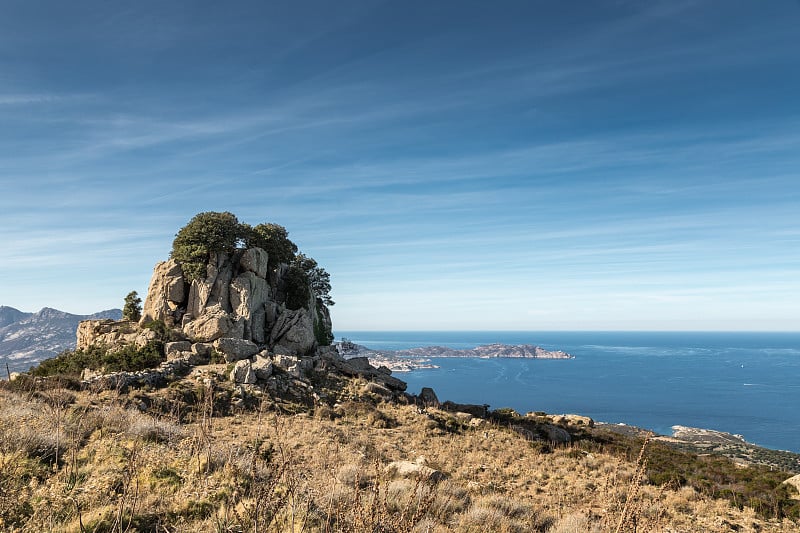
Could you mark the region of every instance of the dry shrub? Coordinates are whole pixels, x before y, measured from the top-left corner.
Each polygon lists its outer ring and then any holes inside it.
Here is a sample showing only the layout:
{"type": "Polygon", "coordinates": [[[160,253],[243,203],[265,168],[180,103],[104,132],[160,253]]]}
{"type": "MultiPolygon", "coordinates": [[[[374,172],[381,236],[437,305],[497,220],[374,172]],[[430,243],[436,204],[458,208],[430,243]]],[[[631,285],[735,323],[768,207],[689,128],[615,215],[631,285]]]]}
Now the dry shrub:
{"type": "Polygon", "coordinates": [[[470,503],[470,499],[468,491],[462,486],[450,480],[445,480],[437,484],[436,489],[435,496],[430,508],[429,514],[441,521],[445,522],[455,515],[462,512],[467,509],[470,503]]]}
{"type": "Polygon", "coordinates": [[[347,488],[365,488],[372,477],[365,471],[364,465],[351,463],[342,466],[338,469],[335,476],[337,481],[347,488]]]}
{"type": "Polygon", "coordinates": [[[128,421],[127,433],[134,437],[147,441],[154,442],[172,442],[184,437],[184,431],[182,427],[174,423],[145,415],[134,410],[127,411],[128,421]]]}
{"type": "Polygon", "coordinates": [[[471,506],[468,511],[462,514],[458,523],[458,530],[467,533],[483,533],[484,531],[523,532],[522,528],[513,528],[507,519],[499,510],[489,507],[481,505],[471,506]]]}
{"type": "Polygon", "coordinates": [[[584,513],[574,513],[565,516],[556,522],[553,528],[547,533],[588,533],[594,531],[599,531],[599,529],[592,529],[589,519],[584,513]]]}

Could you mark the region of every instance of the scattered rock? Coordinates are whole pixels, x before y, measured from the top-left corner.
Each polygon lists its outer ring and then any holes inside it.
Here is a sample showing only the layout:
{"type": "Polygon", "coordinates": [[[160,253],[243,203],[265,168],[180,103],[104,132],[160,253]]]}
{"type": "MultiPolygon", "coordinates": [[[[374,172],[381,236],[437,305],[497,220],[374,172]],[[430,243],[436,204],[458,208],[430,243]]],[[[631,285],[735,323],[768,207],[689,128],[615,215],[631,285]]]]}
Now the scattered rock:
{"type": "Polygon", "coordinates": [[[186,341],[177,341],[175,342],[169,342],[164,345],[164,349],[165,355],[169,357],[173,353],[190,351],[192,346],[190,342],[186,341]]]}
{"type": "Polygon", "coordinates": [[[416,462],[406,461],[395,461],[388,464],[385,469],[387,473],[396,477],[410,478],[419,479],[426,482],[435,483],[445,478],[443,473],[430,467],[425,464],[424,458],[419,458],[416,462]]]}
{"type": "Polygon", "coordinates": [[[257,379],[256,374],[249,359],[245,359],[237,361],[230,375],[230,380],[237,384],[255,384],[257,379]]]}
{"type": "Polygon", "coordinates": [[[273,368],[273,362],[268,358],[264,357],[260,355],[257,355],[254,362],[251,365],[258,380],[265,380],[269,378],[272,374],[273,368]]]}
{"type": "Polygon", "coordinates": [[[394,392],[400,392],[405,391],[407,384],[403,381],[379,371],[370,364],[368,358],[362,357],[347,359],[346,360],[336,356],[326,356],[321,358],[325,368],[334,370],[346,376],[355,377],[360,377],[364,379],[381,383],[394,392]]]}
{"type": "Polygon", "coordinates": [[[420,392],[419,397],[424,406],[434,407],[439,408],[440,403],[436,394],[432,388],[428,387],[423,387],[420,392]]]}
{"type": "Polygon", "coordinates": [[[549,424],[545,424],[542,428],[546,435],[548,441],[555,443],[568,443],[572,440],[569,432],[562,428],[554,425],[549,424]]]}

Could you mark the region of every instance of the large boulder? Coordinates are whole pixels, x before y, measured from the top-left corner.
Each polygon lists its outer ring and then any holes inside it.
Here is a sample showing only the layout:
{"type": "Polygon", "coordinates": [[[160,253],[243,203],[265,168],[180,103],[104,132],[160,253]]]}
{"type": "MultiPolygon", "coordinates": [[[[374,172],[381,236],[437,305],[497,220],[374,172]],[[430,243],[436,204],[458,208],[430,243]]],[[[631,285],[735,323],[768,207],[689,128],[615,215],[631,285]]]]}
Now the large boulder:
{"type": "Polygon", "coordinates": [[[231,281],[229,292],[233,317],[243,318],[244,332],[244,338],[263,344],[266,340],[266,305],[270,297],[270,288],[266,280],[249,271],[248,270],[231,281]]]}
{"type": "Polygon", "coordinates": [[[441,472],[432,468],[426,464],[424,457],[420,457],[415,462],[407,461],[394,461],[389,463],[385,468],[387,473],[396,477],[410,478],[430,483],[435,483],[445,478],[445,475],[441,472]]]}
{"type": "Polygon", "coordinates": [[[275,325],[270,333],[269,342],[276,352],[281,352],[300,355],[305,355],[312,351],[316,344],[312,319],[307,309],[302,308],[297,310],[287,310],[279,315],[275,325]]]}
{"type": "MultiPolygon", "coordinates": [[[[798,492],[800,493],[800,474],[799,474],[785,480],[782,484],[788,485],[792,487],[798,492]]],[[[797,497],[795,494],[795,498],[797,499],[797,497]]]]}
{"type": "Polygon", "coordinates": [[[261,380],[265,380],[269,378],[272,374],[273,368],[273,364],[272,360],[259,354],[256,356],[255,360],[251,365],[256,375],[257,379],[261,380]]]}
{"type": "Polygon", "coordinates": [[[183,327],[183,333],[196,342],[210,342],[225,336],[234,328],[235,322],[228,313],[219,306],[215,306],[204,310],[200,316],[190,320],[185,320],[183,327]]]}
{"type": "Polygon", "coordinates": [[[165,355],[169,356],[176,353],[182,352],[186,352],[191,350],[191,343],[187,341],[177,341],[173,342],[169,342],[165,343],[164,348],[165,355]]]}
{"type": "Polygon", "coordinates": [[[213,254],[207,266],[207,275],[205,279],[193,279],[189,292],[186,314],[193,319],[202,315],[206,308],[218,306],[227,312],[231,312],[229,293],[231,281],[233,277],[233,264],[232,257],[223,253],[213,254]]]}
{"type": "Polygon", "coordinates": [[[144,325],[152,321],[161,320],[171,326],[174,322],[174,313],[184,301],[186,288],[181,267],[176,260],[171,260],[157,263],[153,272],[144,304],[140,324],[144,325]]]}
{"type": "Polygon", "coordinates": [[[563,428],[553,425],[549,424],[545,424],[542,428],[545,434],[548,441],[561,444],[565,443],[569,443],[571,441],[571,437],[568,431],[563,428]]]}
{"type": "Polygon", "coordinates": [[[252,367],[251,362],[246,359],[244,360],[237,361],[231,372],[230,376],[230,380],[237,384],[252,384],[256,383],[256,374],[252,367]]]}
{"type": "Polygon", "coordinates": [[[123,320],[117,321],[103,319],[101,320],[87,320],[79,323],[76,334],[76,349],[85,349],[92,345],[103,345],[111,352],[119,351],[128,345],[135,345],[138,349],[157,339],[158,335],[154,330],[139,327],[136,322],[123,320]]]}
{"type": "Polygon", "coordinates": [[[215,341],[214,346],[217,350],[224,355],[226,362],[233,362],[249,358],[259,352],[258,346],[251,341],[238,338],[223,337],[215,341]]]}
{"type": "Polygon", "coordinates": [[[440,404],[439,400],[436,394],[432,388],[428,387],[423,387],[420,392],[419,397],[420,401],[426,406],[436,407],[438,408],[440,404]]]}
{"type": "Polygon", "coordinates": [[[262,279],[266,279],[268,272],[268,256],[267,252],[260,248],[254,247],[246,250],[243,254],[239,262],[241,267],[245,270],[254,274],[262,279]]]}

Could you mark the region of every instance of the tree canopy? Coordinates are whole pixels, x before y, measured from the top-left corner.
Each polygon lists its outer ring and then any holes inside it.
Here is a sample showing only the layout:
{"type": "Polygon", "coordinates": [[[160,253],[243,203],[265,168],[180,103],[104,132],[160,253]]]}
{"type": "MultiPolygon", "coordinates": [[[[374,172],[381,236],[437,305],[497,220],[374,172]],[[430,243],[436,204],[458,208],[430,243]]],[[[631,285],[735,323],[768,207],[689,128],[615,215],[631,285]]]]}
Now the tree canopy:
{"type": "Polygon", "coordinates": [[[291,288],[292,300],[290,308],[298,308],[307,304],[309,293],[330,307],[334,303],[329,294],[331,289],[330,276],[315,260],[299,252],[296,244],[289,239],[286,228],[276,223],[262,223],[252,227],[245,223],[240,223],[235,215],[229,212],[203,212],[196,215],[177,233],[173,243],[171,257],[181,263],[184,274],[189,281],[204,277],[206,273],[206,267],[212,253],[231,253],[239,248],[260,247],[268,253],[268,266],[272,271],[280,264],[285,263],[291,265],[287,274],[287,285],[291,288]]]}
{"type": "Polygon", "coordinates": [[[330,306],[334,305],[335,303],[330,296],[331,286],[329,273],[319,266],[314,259],[307,256],[302,253],[298,253],[295,258],[292,264],[304,272],[308,281],[309,288],[314,296],[322,301],[325,305],[330,306]]]}
{"type": "Polygon", "coordinates": [[[229,212],[203,212],[196,215],[177,233],[173,243],[171,257],[175,259],[181,263],[185,275],[191,280],[203,277],[211,253],[232,253],[242,241],[245,235],[245,228],[238,220],[236,216],[229,212]]]}
{"type": "Polygon", "coordinates": [[[288,232],[285,227],[272,223],[263,223],[251,228],[247,225],[248,233],[245,239],[248,247],[259,247],[265,250],[268,254],[268,263],[270,269],[274,268],[281,263],[290,263],[294,258],[298,250],[297,245],[288,238],[288,232]]]}

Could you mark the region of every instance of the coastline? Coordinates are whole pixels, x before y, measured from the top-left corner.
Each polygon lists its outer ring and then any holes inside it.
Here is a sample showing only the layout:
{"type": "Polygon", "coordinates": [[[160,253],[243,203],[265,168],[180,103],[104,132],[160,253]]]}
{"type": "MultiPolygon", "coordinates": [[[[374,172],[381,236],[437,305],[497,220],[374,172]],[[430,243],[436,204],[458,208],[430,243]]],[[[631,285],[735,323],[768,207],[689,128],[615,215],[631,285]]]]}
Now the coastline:
{"type": "Polygon", "coordinates": [[[422,369],[436,369],[440,367],[431,362],[431,358],[468,358],[491,359],[497,358],[526,359],[574,359],[573,355],[561,350],[548,350],[536,345],[526,344],[511,345],[499,343],[487,344],[465,349],[453,348],[445,346],[426,346],[397,350],[376,350],[344,339],[334,344],[339,354],[346,359],[357,357],[367,357],[372,365],[376,367],[384,367],[394,372],[409,372],[422,369]]]}

